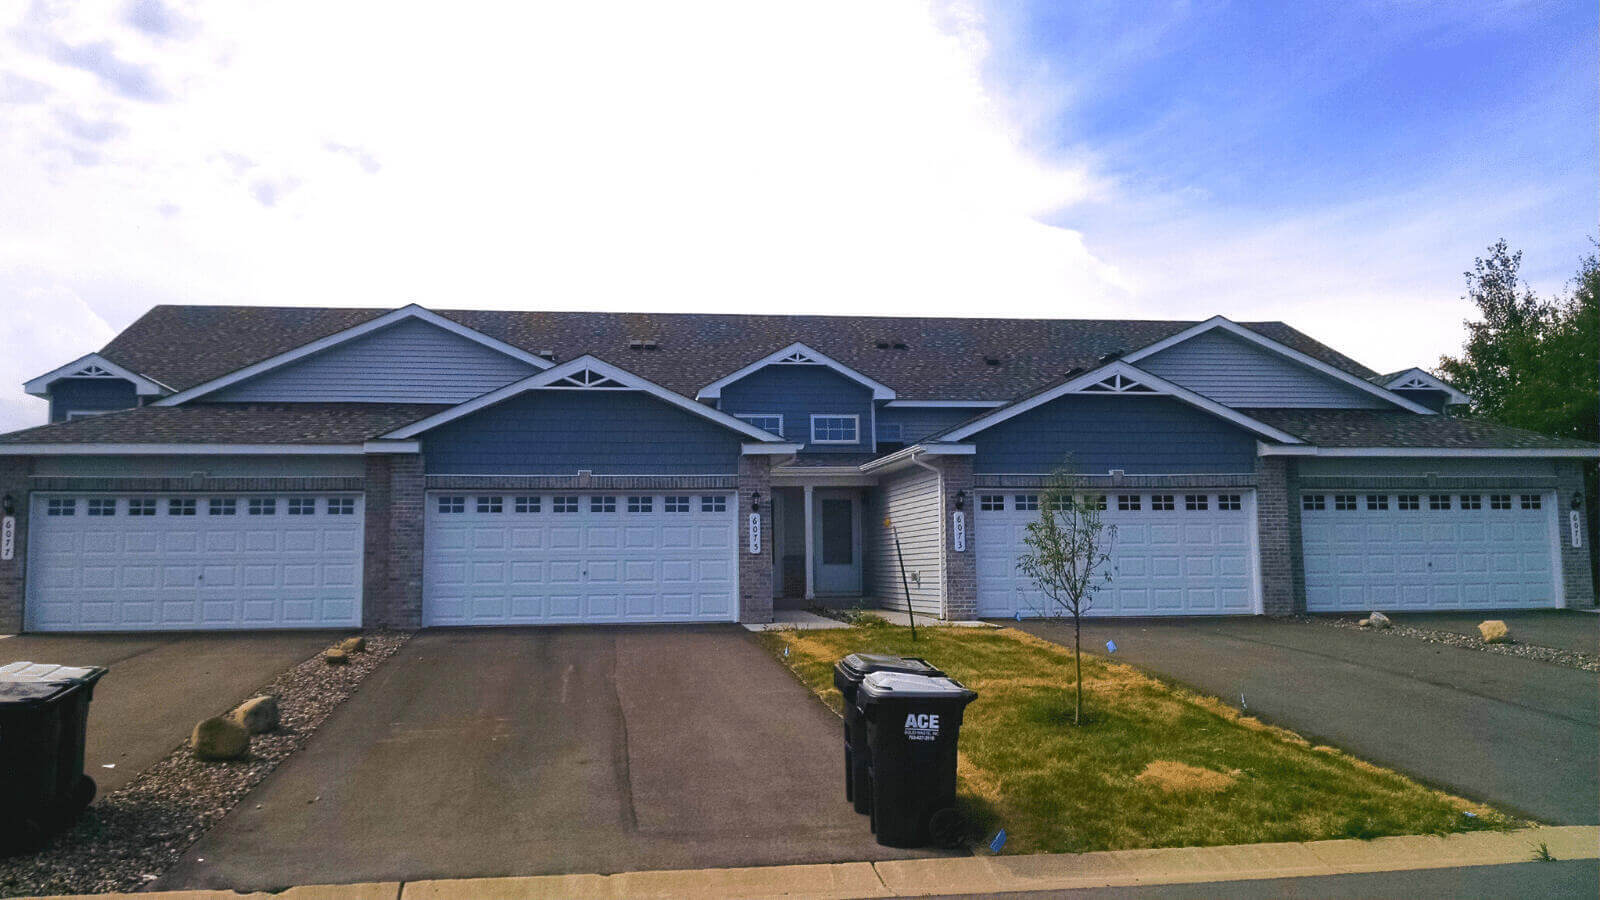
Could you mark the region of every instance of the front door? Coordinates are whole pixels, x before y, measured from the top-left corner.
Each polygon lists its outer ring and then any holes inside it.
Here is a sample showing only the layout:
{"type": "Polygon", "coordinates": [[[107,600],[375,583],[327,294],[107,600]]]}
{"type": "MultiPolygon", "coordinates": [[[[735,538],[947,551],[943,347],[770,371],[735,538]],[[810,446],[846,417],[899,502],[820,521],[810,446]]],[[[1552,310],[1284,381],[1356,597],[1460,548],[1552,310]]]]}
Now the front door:
{"type": "Polygon", "coordinates": [[[860,504],[858,493],[845,490],[816,490],[814,497],[816,508],[814,514],[814,539],[815,593],[819,595],[859,595],[862,589],[860,504]]]}

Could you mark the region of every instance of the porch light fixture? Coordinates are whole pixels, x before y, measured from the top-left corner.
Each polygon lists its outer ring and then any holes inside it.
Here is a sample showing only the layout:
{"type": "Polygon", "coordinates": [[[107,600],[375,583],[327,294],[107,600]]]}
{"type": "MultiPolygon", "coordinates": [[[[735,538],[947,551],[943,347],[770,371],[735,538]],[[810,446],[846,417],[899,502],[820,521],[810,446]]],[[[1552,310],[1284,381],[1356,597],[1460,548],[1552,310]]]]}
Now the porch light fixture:
{"type": "Polygon", "coordinates": [[[9,493],[4,495],[3,499],[0,499],[0,509],[4,515],[9,516],[13,515],[15,510],[15,500],[9,493]]]}
{"type": "MultiPolygon", "coordinates": [[[[1583,495],[1581,491],[1575,491],[1572,496],[1570,503],[1573,510],[1581,509],[1583,504],[1583,495]]],[[[10,498],[9,495],[6,499],[8,512],[10,505],[10,498]]]]}
{"type": "Polygon", "coordinates": [[[751,495],[751,512],[758,512],[760,508],[760,499],[761,495],[759,491],[753,491],[751,495]]]}
{"type": "Polygon", "coordinates": [[[954,508],[958,510],[964,509],[966,498],[966,494],[965,490],[958,490],[954,497],[954,508]]]}

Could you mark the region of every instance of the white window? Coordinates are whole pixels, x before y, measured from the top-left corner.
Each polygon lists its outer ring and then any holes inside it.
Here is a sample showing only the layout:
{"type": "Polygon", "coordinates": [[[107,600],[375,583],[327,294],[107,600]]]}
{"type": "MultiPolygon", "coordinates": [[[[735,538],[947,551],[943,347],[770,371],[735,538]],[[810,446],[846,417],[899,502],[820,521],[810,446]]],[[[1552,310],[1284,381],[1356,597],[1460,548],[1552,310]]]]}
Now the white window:
{"type": "Polygon", "coordinates": [[[1415,511],[1420,509],[1420,495],[1414,494],[1402,494],[1396,496],[1397,506],[1398,509],[1404,511],[1415,511]]]}
{"type": "Polygon", "coordinates": [[[1353,511],[1357,510],[1357,496],[1353,494],[1337,494],[1334,498],[1334,507],[1336,511],[1353,511]]]}
{"type": "Polygon", "coordinates": [[[516,513],[525,514],[540,513],[541,505],[541,498],[538,496],[517,496],[514,501],[514,508],[516,513]]]}
{"type": "Polygon", "coordinates": [[[783,416],[778,414],[740,414],[735,417],[759,428],[779,436],[783,436],[783,416]]]}
{"type": "Polygon", "coordinates": [[[1014,496],[1014,509],[1021,511],[1033,511],[1039,509],[1039,498],[1037,494],[1019,494],[1014,496]]]}
{"type": "Polygon", "coordinates": [[[116,507],[116,500],[109,498],[89,498],[88,503],[87,514],[91,516],[106,517],[115,515],[116,507]]]}
{"type": "Polygon", "coordinates": [[[316,499],[309,497],[293,497],[288,499],[288,516],[305,516],[314,515],[316,499]]]}
{"type": "Polygon", "coordinates": [[[1154,511],[1171,511],[1175,510],[1175,499],[1174,495],[1151,495],[1151,509],[1154,511]]]}
{"type": "Polygon", "coordinates": [[[208,515],[213,516],[233,516],[237,514],[237,498],[210,498],[207,503],[208,515]]]}
{"type": "Polygon", "coordinates": [[[1307,494],[1302,496],[1302,509],[1307,511],[1322,510],[1326,509],[1326,499],[1324,495],[1316,494],[1307,494]]]}
{"type": "Polygon", "coordinates": [[[1541,499],[1539,495],[1535,494],[1522,494],[1520,497],[1520,507],[1525,510],[1535,510],[1541,508],[1541,499]]]}
{"type": "Polygon", "coordinates": [[[172,516],[196,516],[197,500],[189,498],[168,498],[168,514],[172,516]]]}
{"type": "Polygon", "coordinates": [[[577,513],[579,509],[579,498],[575,495],[559,495],[552,498],[552,509],[554,513],[577,513]]]}
{"type": "Polygon", "coordinates": [[[1086,505],[1098,511],[1106,511],[1108,507],[1108,499],[1106,495],[1087,495],[1082,499],[1086,505]]]}
{"type": "Polygon", "coordinates": [[[1451,508],[1450,495],[1446,494],[1434,494],[1429,496],[1429,510],[1448,510],[1451,508]]]}
{"type": "Polygon", "coordinates": [[[1219,494],[1217,498],[1217,509],[1224,511],[1238,511],[1242,509],[1241,494],[1219,494]]]}
{"type": "Polygon", "coordinates": [[[668,496],[664,498],[664,511],[670,513],[686,513],[690,511],[690,500],[689,496],[668,496]]]}
{"type": "Polygon", "coordinates": [[[355,501],[353,497],[345,497],[341,498],[329,498],[327,511],[329,515],[354,515],[355,511],[355,501]]]}
{"type": "Polygon", "coordinates": [[[590,509],[592,513],[608,513],[615,512],[617,507],[615,496],[593,495],[591,498],[590,509]]]}
{"type": "Polygon", "coordinates": [[[276,515],[277,503],[276,498],[251,498],[248,502],[248,514],[254,516],[261,516],[276,515]]]}
{"type": "Polygon", "coordinates": [[[1482,510],[1482,495],[1464,495],[1460,495],[1460,508],[1463,510],[1482,510]]]}
{"type": "Polygon", "coordinates": [[[1186,511],[1204,511],[1208,509],[1209,495],[1185,495],[1185,507],[1186,511]]]}
{"type": "Polygon", "coordinates": [[[489,513],[498,514],[503,512],[503,498],[499,496],[478,496],[476,499],[476,511],[481,514],[487,514],[489,513]]]}
{"type": "Polygon", "coordinates": [[[1005,509],[1004,495],[986,495],[980,495],[980,510],[985,511],[999,511],[1005,509]]]}
{"type": "Polygon", "coordinates": [[[1141,495],[1118,495],[1118,507],[1119,511],[1141,511],[1142,499],[1141,495]]]}
{"type": "Polygon", "coordinates": [[[811,442],[815,444],[850,444],[859,443],[858,432],[859,417],[855,415],[829,415],[811,415],[811,442]]]}
{"type": "Polygon", "coordinates": [[[725,495],[705,495],[701,497],[701,512],[725,512],[727,508],[725,495]]]}
{"type": "Polygon", "coordinates": [[[128,501],[128,516],[152,516],[156,515],[156,500],[153,498],[133,498],[128,501]]]}
{"type": "Polygon", "coordinates": [[[438,511],[442,514],[455,514],[464,513],[465,509],[465,496],[440,496],[438,499],[438,511]]]}
{"type": "Polygon", "coordinates": [[[1389,506],[1389,500],[1388,495],[1367,494],[1366,497],[1366,508],[1370,511],[1388,510],[1389,506]]]}
{"type": "Polygon", "coordinates": [[[1490,496],[1490,508],[1493,510],[1507,510],[1511,509],[1511,496],[1508,494],[1494,494],[1490,496]]]}
{"type": "Polygon", "coordinates": [[[649,496],[629,496],[627,499],[627,511],[630,513],[648,513],[653,511],[653,497],[649,496]]]}
{"type": "Polygon", "coordinates": [[[76,514],[76,498],[50,498],[47,502],[46,515],[51,516],[71,516],[76,514]]]}

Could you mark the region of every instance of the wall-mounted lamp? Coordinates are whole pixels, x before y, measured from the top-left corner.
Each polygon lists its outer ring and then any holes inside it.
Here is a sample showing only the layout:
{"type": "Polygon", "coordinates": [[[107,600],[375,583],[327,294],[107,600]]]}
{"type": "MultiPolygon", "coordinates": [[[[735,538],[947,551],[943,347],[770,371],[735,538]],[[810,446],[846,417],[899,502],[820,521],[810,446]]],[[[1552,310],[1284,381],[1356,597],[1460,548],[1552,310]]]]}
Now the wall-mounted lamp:
{"type": "Polygon", "coordinates": [[[15,501],[12,495],[7,494],[0,498],[0,510],[6,516],[14,515],[15,509],[15,501]]]}
{"type": "Polygon", "coordinates": [[[964,507],[966,500],[966,494],[965,490],[958,490],[954,497],[954,508],[961,511],[964,507]]]}
{"type": "MultiPolygon", "coordinates": [[[[1581,509],[1583,504],[1583,495],[1581,491],[1577,491],[1572,495],[1570,503],[1573,510],[1581,509]]],[[[9,496],[6,498],[9,510],[9,496]]]]}
{"type": "Polygon", "coordinates": [[[751,495],[751,512],[759,512],[760,506],[760,499],[761,495],[759,491],[753,491],[751,495]]]}

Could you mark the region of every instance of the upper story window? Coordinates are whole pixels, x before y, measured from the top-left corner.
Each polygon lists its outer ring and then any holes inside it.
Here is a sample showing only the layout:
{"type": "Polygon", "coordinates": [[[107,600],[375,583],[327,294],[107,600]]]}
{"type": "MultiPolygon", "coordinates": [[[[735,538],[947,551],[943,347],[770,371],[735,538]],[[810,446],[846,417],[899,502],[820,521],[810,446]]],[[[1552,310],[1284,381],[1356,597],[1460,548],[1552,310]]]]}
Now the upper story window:
{"type": "Polygon", "coordinates": [[[859,415],[839,415],[825,414],[811,416],[811,442],[817,444],[853,444],[859,442],[859,415]]]}
{"type": "Polygon", "coordinates": [[[763,430],[779,436],[783,436],[783,416],[778,414],[737,414],[737,418],[763,430]]]}

